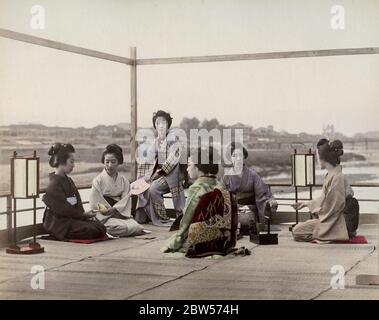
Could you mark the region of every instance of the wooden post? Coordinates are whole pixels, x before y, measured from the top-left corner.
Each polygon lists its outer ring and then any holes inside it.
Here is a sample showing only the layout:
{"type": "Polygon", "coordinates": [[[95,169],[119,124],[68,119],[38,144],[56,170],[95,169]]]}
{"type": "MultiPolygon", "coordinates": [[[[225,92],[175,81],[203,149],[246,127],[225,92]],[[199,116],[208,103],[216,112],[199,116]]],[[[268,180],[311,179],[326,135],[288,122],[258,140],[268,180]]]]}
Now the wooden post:
{"type": "MultiPolygon", "coordinates": [[[[312,185],[310,185],[309,188],[309,196],[310,200],[313,200],[313,194],[312,185]]],[[[314,218],[312,216],[312,212],[310,212],[310,219],[314,218]]],[[[314,182],[315,184],[315,181],[314,182]]]]}
{"type": "Polygon", "coordinates": [[[11,196],[7,196],[6,198],[7,204],[7,221],[8,239],[8,243],[11,243],[12,239],[12,200],[11,196]]]}
{"type": "Polygon", "coordinates": [[[17,211],[16,200],[17,199],[13,198],[13,247],[17,247],[17,211]]]}
{"type": "Polygon", "coordinates": [[[131,85],[130,87],[131,93],[131,140],[130,148],[131,162],[131,174],[130,178],[132,181],[136,180],[137,175],[136,152],[136,144],[137,122],[137,72],[136,51],[136,47],[131,47],[130,57],[132,60],[132,64],[130,68],[131,72],[131,77],[130,81],[131,85]]]}

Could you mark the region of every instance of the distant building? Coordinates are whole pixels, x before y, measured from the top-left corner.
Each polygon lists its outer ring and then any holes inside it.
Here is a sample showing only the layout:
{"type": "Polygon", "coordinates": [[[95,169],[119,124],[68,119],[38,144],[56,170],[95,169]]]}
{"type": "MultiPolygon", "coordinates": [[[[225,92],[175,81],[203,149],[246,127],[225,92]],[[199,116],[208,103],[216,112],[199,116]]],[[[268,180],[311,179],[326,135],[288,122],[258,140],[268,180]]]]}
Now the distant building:
{"type": "Polygon", "coordinates": [[[243,131],[243,143],[247,145],[251,140],[251,134],[253,130],[253,127],[251,126],[246,125],[242,123],[237,123],[231,126],[232,129],[239,129],[243,131]]]}

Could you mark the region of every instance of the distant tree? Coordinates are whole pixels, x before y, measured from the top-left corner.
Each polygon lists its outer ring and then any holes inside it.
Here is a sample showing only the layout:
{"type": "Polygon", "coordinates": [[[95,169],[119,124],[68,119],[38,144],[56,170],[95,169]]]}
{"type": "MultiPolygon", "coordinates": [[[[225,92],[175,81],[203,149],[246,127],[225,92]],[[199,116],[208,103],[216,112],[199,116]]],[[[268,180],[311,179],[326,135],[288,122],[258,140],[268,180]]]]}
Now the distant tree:
{"type": "Polygon", "coordinates": [[[201,128],[207,129],[209,131],[216,128],[220,128],[222,127],[216,118],[212,118],[214,119],[209,120],[205,119],[203,122],[202,121],[201,128]]]}
{"type": "Polygon", "coordinates": [[[179,127],[184,130],[188,135],[190,130],[191,129],[198,129],[199,127],[200,121],[199,119],[195,117],[191,118],[184,117],[180,123],[179,127]]]}

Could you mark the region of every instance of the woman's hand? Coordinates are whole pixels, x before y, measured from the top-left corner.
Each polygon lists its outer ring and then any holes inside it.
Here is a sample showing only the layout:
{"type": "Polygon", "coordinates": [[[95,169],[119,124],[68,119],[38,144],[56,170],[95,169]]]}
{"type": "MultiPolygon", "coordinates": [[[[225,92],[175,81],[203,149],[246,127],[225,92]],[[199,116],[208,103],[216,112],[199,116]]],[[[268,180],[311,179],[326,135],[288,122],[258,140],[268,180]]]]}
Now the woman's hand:
{"type": "Polygon", "coordinates": [[[108,209],[107,213],[104,214],[107,216],[112,216],[110,217],[120,219],[124,220],[128,218],[124,216],[120,213],[119,212],[116,208],[112,207],[108,209]]]}
{"type": "Polygon", "coordinates": [[[97,212],[98,211],[90,210],[83,213],[83,215],[87,218],[92,218],[96,216],[97,212]]]}
{"type": "Polygon", "coordinates": [[[150,179],[150,182],[148,183],[151,183],[161,177],[161,173],[160,175],[159,171],[158,171],[154,173],[150,179]]]}
{"type": "Polygon", "coordinates": [[[295,210],[299,210],[304,208],[307,207],[308,207],[308,206],[307,202],[297,202],[299,203],[295,203],[291,205],[295,210]]]}
{"type": "Polygon", "coordinates": [[[275,199],[271,199],[269,202],[270,206],[272,211],[276,212],[278,208],[278,203],[275,199]]]}
{"type": "Polygon", "coordinates": [[[108,208],[104,205],[102,203],[98,203],[97,206],[97,208],[100,213],[105,215],[108,211],[108,208]]]}
{"type": "Polygon", "coordinates": [[[105,215],[109,216],[110,215],[114,215],[118,213],[117,209],[113,207],[109,208],[105,214],[105,215]]]}
{"type": "Polygon", "coordinates": [[[149,183],[153,182],[152,181],[151,177],[145,176],[144,177],[145,182],[149,183]]]}

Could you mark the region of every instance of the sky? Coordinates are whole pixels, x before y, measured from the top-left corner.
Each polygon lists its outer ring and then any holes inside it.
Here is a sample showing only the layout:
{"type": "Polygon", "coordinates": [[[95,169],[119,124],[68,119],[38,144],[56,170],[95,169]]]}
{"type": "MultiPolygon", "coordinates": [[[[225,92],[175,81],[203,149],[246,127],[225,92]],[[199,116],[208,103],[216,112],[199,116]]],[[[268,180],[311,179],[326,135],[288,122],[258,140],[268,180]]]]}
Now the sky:
{"type": "MultiPolygon", "coordinates": [[[[0,0],[0,27],[44,38],[124,56],[129,56],[131,47],[136,45],[138,58],[186,56],[363,47],[379,47],[379,0],[294,0],[290,1],[272,0],[190,0],[65,0],[0,0]],[[45,8],[45,29],[33,30],[30,24],[33,15],[30,10],[37,3],[45,8]],[[334,15],[330,9],[337,4],[343,6],[345,15],[344,29],[335,30],[330,26],[334,15]]],[[[320,133],[324,124],[334,124],[336,130],[347,135],[379,129],[378,113],[379,105],[379,55],[362,55],[312,58],[143,66],[138,66],[138,126],[150,126],[152,113],[160,108],[170,111],[174,119],[173,124],[177,126],[183,117],[197,117],[202,120],[216,117],[223,124],[245,123],[256,128],[271,125],[278,131],[320,133]]],[[[121,64],[40,47],[0,37],[0,125],[19,123],[40,123],[53,126],[92,127],[98,124],[113,124],[130,121],[130,67],[121,64]]]]}

